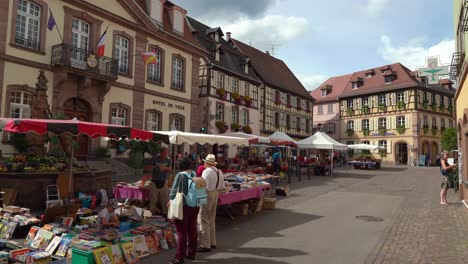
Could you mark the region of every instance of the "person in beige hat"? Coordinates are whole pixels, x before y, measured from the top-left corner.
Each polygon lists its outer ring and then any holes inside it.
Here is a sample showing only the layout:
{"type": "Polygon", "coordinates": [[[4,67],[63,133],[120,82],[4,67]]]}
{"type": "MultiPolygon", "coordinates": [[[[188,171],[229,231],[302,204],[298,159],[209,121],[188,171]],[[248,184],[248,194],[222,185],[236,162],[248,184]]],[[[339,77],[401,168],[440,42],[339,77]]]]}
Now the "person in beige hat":
{"type": "Polygon", "coordinates": [[[224,177],[223,173],[218,169],[216,167],[216,157],[212,154],[210,154],[203,160],[205,168],[201,177],[204,178],[207,184],[208,203],[200,207],[198,218],[200,245],[198,252],[209,252],[212,248],[216,248],[216,230],[215,225],[217,204],[218,202],[219,191],[225,188],[224,177]]]}

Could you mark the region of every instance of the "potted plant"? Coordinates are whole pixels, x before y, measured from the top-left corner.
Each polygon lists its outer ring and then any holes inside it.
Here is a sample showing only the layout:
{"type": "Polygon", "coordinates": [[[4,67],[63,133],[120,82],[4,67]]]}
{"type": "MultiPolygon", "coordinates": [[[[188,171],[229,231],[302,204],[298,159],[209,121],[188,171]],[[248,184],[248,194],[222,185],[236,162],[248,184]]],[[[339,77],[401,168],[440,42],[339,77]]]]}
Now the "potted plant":
{"type": "Polygon", "coordinates": [[[222,133],[226,132],[226,125],[224,121],[217,121],[216,120],[215,125],[218,129],[220,133],[222,133]]]}
{"type": "Polygon", "coordinates": [[[368,128],[363,128],[362,131],[363,131],[363,135],[365,136],[369,136],[370,133],[370,129],[368,128]]]}
{"type": "Polygon", "coordinates": [[[242,128],[242,129],[244,133],[251,134],[252,132],[252,130],[250,126],[248,125],[244,125],[242,128]]]}
{"type": "Polygon", "coordinates": [[[379,111],[385,111],[386,109],[386,104],[384,103],[379,103],[378,106],[379,111]]]}
{"type": "Polygon", "coordinates": [[[439,110],[442,112],[446,111],[445,110],[445,105],[441,104],[440,106],[439,104],[439,110]]]}
{"type": "Polygon", "coordinates": [[[386,149],[379,149],[379,156],[380,154],[381,158],[385,158],[387,156],[387,152],[386,149]]]}
{"type": "Polygon", "coordinates": [[[444,133],[444,132],[446,128],[445,127],[441,127],[440,132],[441,130],[441,134],[444,133]]]}
{"type": "Polygon", "coordinates": [[[225,99],[227,95],[226,90],[223,88],[218,88],[216,91],[217,94],[220,98],[225,99]]]}
{"type": "Polygon", "coordinates": [[[367,105],[363,105],[362,107],[362,111],[364,114],[368,114],[370,111],[369,106],[367,105]]]}
{"type": "Polygon", "coordinates": [[[349,137],[350,137],[354,134],[354,130],[352,129],[347,129],[346,132],[349,137]]]}
{"type": "Polygon", "coordinates": [[[384,136],[387,131],[387,128],[385,127],[379,127],[379,129],[378,130],[380,135],[384,136]]]}
{"type": "Polygon", "coordinates": [[[451,105],[450,104],[447,108],[448,112],[451,114],[453,114],[453,106],[451,105]]]}
{"type": "Polygon", "coordinates": [[[281,98],[280,97],[276,97],[275,100],[275,104],[280,105],[281,103],[281,98]]]}
{"type": "Polygon", "coordinates": [[[233,99],[234,99],[236,104],[240,104],[241,100],[241,97],[239,93],[237,92],[233,92],[235,93],[231,93],[233,94],[231,95],[233,99]]]}
{"type": "Polygon", "coordinates": [[[232,131],[238,132],[240,129],[239,124],[235,123],[232,123],[231,126],[230,125],[232,131]]]}
{"type": "Polygon", "coordinates": [[[252,99],[248,96],[244,96],[243,99],[245,103],[245,104],[247,107],[251,106],[252,102],[252,99]]]}
{"type": "Polygon", "coordinates": [[[424,109],[428,109],[428,100],[426,99],[424,99],[422,103],[422,105],[424,109]]]}
{"type": "Polygon", "coordinates": [[[428,125],[424,125],[423,128],[424,135],[425,134],[427,134],[429,129],[429,126],[428,125]]]}
{"type": "Polygon", "coordinates": [[[436,111],[437,107],[436,103],[434,101],[431,105],[431,109],[432,111],[436,111]]]}
{"type": "Polygon", "coordinates": [[[400,135],[404,134],[406,130],[405,126],[401,125],[397,125],[396,129],[397,131],[400,135]]]}
{"type": "Polygon", "coordinates": [[[398,101],[397,104],[397,109],[399,109],[400,110],[405,108],[405,104],[404,101],[398,101]]]}
{"type": "Polygon", "coordinates": [[[346,110],[348,116],[349,115],[353,115],[354,113],[354,109],[350,108],[349,108],[346,110]]]}
{"type": "Polygon", "coordinates": [[[434,126],[434,128],[433,126],[431,130],[433,131],[431,131],[433,136],[435,136],[436,135],[438,130],[437,126],[434,126]]]}

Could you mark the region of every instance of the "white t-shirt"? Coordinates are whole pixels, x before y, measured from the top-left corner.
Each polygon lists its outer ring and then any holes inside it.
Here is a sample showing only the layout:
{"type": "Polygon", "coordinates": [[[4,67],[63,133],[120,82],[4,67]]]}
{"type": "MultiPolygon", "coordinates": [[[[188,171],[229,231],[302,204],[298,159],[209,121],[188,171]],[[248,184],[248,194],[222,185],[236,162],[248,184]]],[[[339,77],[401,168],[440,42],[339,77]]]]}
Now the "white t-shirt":
{"type": "Polygon", "coordinates": [[[101,219],[106,219],[107,224],[109,222],[111,217],[115,215],[115,212],[109,212],[107,208],[105,208],[101,210],[98,215],[98,223],[100,224],[102,223],[101,219]]]}
{"type": "Polygon", "coordinates": [[[220,190],[225,188],[224,177],[222,171],[216,168],[212,167],[211,167],[204,170],[201,177],[204,178],[207,184],[207,191],[212,191],[217,189],[220,190]],[[219,174],[219,184],[218,181],[218,172],[219,174]],[[218,182],[218,188],[215,187],[218,182]]]}

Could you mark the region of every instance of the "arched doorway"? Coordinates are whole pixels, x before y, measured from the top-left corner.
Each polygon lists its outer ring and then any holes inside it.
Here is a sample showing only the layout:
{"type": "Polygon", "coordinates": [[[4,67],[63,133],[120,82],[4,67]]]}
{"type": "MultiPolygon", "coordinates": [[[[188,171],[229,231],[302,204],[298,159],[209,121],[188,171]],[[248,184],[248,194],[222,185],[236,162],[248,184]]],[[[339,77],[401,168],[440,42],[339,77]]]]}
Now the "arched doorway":
{"type": "Polygon", "coordinates": [[[429,155],[430,152],[429,147],[429,143],[428,141],[424,141],[422,144],[422,150],[421,154],[424,155],[429,155]]]}
{"type": "Polygon", "coordinates": [[[436,156],[440,155],[439,154],[438,144],[436,142],[432,142],[431,145],[431,157],[430,155],[431,160],[431,164],[436,164],[436,156]]]}
{"type": "Polygon", "coordinates": [[[404,142],[398,142],[395,146],[395,163],[398,165],[407,165],[408,163],[408,144],[404,142]]]}
{"type": "MultiPolygon", "coordinates": [[[[70,98],[64,102],[63,109],[64,114],[65,118],[70,119],[76,118],[81,121],[90,121],[92,114],[91,108],[88,102],[82,99],[78,98],[70,98]]],[[[88,153],[89,137],[83,135],[76,138],[78,148],[75,152],[77,159],[85,159],[88,153]]]]}

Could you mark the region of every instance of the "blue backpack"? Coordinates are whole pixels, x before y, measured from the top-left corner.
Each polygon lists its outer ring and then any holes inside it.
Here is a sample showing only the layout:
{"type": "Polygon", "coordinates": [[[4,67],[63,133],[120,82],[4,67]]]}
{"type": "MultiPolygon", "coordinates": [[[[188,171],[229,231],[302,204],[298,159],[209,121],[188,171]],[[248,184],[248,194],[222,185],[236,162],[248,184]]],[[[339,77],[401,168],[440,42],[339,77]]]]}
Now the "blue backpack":
{"type": "Polygon", "coordinates": [[[185,199],[186,205],[190,206],[191,207],[199,207],[202,205],[206,205],[208,202],[208,197],[206,189],[206,180],[200,177],[196,177],[195,173],[192,171],[191,175],[184,173],[184,175],[188,177],[188,188],[186,196],[185,194],[185,199]]]}

